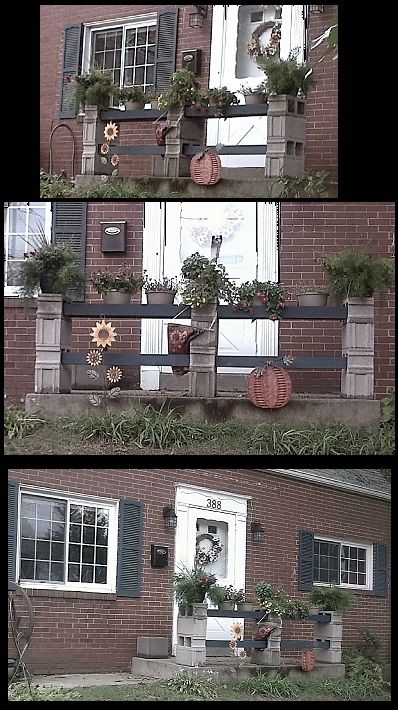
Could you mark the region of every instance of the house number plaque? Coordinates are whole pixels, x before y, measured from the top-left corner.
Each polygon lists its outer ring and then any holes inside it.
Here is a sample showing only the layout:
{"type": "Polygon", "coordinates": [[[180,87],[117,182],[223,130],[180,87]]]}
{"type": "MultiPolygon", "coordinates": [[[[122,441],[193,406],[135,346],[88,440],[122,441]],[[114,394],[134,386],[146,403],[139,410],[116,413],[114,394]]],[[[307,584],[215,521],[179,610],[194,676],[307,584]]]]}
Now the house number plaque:
{"type": "Polygon", "coordinates": [[[212,509],[216,509],[220,510],[221,508],[221,501],[219,500],[208,498],[207,501],[207,507],[212,509]]]}

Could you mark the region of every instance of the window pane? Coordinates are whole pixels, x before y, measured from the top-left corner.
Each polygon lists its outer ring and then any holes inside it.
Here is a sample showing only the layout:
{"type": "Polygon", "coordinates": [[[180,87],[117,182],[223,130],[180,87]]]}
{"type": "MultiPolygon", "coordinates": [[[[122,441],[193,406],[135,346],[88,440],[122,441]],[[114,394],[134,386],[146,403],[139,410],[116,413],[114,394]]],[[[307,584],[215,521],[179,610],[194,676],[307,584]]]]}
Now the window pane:
{"type": "Polygon", "coordinates": [[[338,561],[337,557],[329,557],[329,566],[331,570],[337,570],[338,568],[338,561]]]}
{"type": "Polygon", "coordinates": [[[108,541],[108,529],[106,528],[97,528],[96,537],[96,541],[97,545],[107,545],[108,541]]]}
{"type": "Polygon", "coordinates": [[[348,573],[346,572],[342,572],[341,577],[341,582],[346,584],[347,582],[348,584],[348,573]]]}
{"type": "Polygon", "coordinates": [[[35,536],[35,520],[28,519],[24,518],[22,518],[22,527],[21,525],[22,536],[28,538],[34,538],[35,536]]]}
{"type": "Polygon", "coordinates": [[[145,64],[145,60],[146,52],[145,47],[141,47],[136,49],[136,63],[137,65],[141,65],[145,64]]]}
{"type": "Polygon", "coordinates": [[[84,526],[83,529],[83,542],[86,543],[90,544],[94,544],[95,530],[94,526],[84,526]]]}
{"type": "Polygon", "coordinates": [[[357,559],[358,555],[358,551],[357,548],[353,547],[350,547],[350,557],[353,559],[357,559]]]}
{"type": "Polygon", "coordinates": [[[98,508],[97,511],[97,526],[107,526],[109,521],[109,511],[106,509],[98,508]]]}
{"type": "Polygon", "coordinates": [[[51,559],[57,561],[63,561],[64,559],[64,551],[65,547],[63,543],[59,543],[57,542],[51,544],[51,559]]]}
{"type": "Polygon", "coordinates": [[[52,525],[52,540],[60,541],[64,541],[65,537],[65,525],[62,523],[53,522],[52,525]]]}
{"type": "Polygon", "coordinates": [[[156,29],[153,25],[153,27],[148,28],[148,44],[155,43],[156,35],[156,29]]]}
{"type": "Polygon", "coordinates": [[[328,543],[324,542],[321,542],[320,545],[320,554],[323,555],[327,555],[328,553],[329,546],[328,543]]]}
{"type": "Polygon", "coordinates": [[[349,570],[353,572],[355,572],[357,569],[357,561],[355,560],[350,560],[349,565],[349,570]]]}
{"type": "Polygon", "coordinates": [[[9,231],[12,233],[25,233],[27,224],[27,210],[23,208],[20,209],[16,208],[9,208],[9,231]]]}
{"type": "Polygon", "coordinates": [[[153,84],[154,72],[154,67],[152,66],[148,66],[146,70],[146,78],[145,80],[147,85],[151,85],[153,84]]]}
{"type": "Polygon", "coordinates": [[[352,584],[357,584],[357,575],[355,573],[351,573],[350,571],[349,576],[349,583],[352,584]]]}
{"type": "Polygon", "coordinates": [[[334,556],[337,558],[339,554],[339,544],[335,543],[330,543],[329,548],[329,555],[334,556]]]}
{"type": "Polygon", "coordinates": [[[77,523],[82,522],[82,506],[71,505],[70,508],[70,522],[77,523]]]}
{"type": "Polygon", "coordinates": [[[80,562],[81,549],[81,545],[70,544],[69,549],[69,561],[72,562],[80,562]]]}
{"type": "Polygon", "coordinates": [[[155,52],[155,51],[154,47],[148,47],[147,52],[147,64],[154,64],[155,52]]]}
{"type": "Polygon", "coordinates": [[[69,533],[69,540],[72,542],[81,542],[82,529],[81,525],[74,524],[70,524],[69,533]]]}
{"type": "Polygon", "coordinates": [[[349,547],[344,545],[342,547],[342,553],[344,557],[348,557],[349,555],[349,547]]]}
{"type": "Polygon", "coordinates": [[[22,538],[21,545],[21,557],[23,558],[34,559],[35,553],[35,544],[34,540],[29,540],[22,538]]]}
{"type": "Polygon", "coordinates": [[[342,559],[341,562],[341,570],[343,571],[347,571],[348,569],[348,560],[346,559],[342,559]]]}
{"type": "Polygon", "coordinates": [[[117,32],[116,39],[116,46],[119,50],[122,46],[122,30],[120,30],[117,32]]]}
{"type": "Polygon", "coordinates": [[[364,574],[359,574],[358,577],[358,584],[365,585],[366,585],[366,575],[364,574]]]}
{"type": "Polygon", "coordinates": [[[36,558],[40,560],[49,560],[50,558],[50,542],[38,540],[36,546],[36,558]]]}
{"type": "Polygon", "coordinates": [[[105,69],[112,69],[114,65],[114,53],[112,52],[106,52],[105,55],[105,61],[104,65],[105,69]]]}
{"type": "Polygon", "coordinates": [[[38,520],[37,523],[37,538],[40,539],[50,540],[51,527],[49,522],[38,520]]]}
{"type": "Polygon", "coordinates": [[[97,33],[94,37],[94,47],[95,51],[102,50],[104,50],[105,46],[105,35],[102,33],[97,33]]]}
{"type": "Polygon", "coordinates": [[[328,570],[320,569],[319,581],[322,582],[327,582],[329,581],[328,574],[328,570]]]}
{"type": "Polygon", "coordinates": [[[95,508],[91,507],[87,507],[85,506],[83,510],[84,510],[83,515],[83,520],[84,524],[88,524],[93,525],[95,524],[95,515],[96,511],[95,508]]]}
{"type": "Polygon", "coordinates": [[[64,571],[64,565],[60,563],[56,562],[52,562],[50,566],[50,569],[51,581],[58,582],[63,582],[64,574],[63,569],[64,571]]]}
{"type": "Polygon", "coordinates": [[[363,561],[358,561],[358,571],[361,573],[365,573],[365,562],[363,561]]]}
{"type": "Polygon", "coordinates": [[[142,85],[144,82],[144,67],[137,67],[136,70],[135,74],[134,83],[136,85],[142,85]]]}
{"type": "Polygon", "coordinates": [[[133,83],[133,70],[128,68],[127,68],[124,73],[124,85],[127,86],[131,86],[133,83]]]}
{"type": "Polygon", "coordinates": [[[91,565],[83,565],[82,568],[82,576],[81,581],[87,583],[92,583],[93,581],[93,577],[94,567],[91,565]]]}
{"type": "Polygon", "coordinates": [[[96,564],[105,565],[107,564],[107,549],[105,548],[96,548],[96,564]]]}
{"type": "Polygon", "coordinates": [[[66,504],[60,504],[62,503],[58,504],[53,504],[52,509],[52,517],[53,521],[61,521],[61,522],[65,520],[65,514],[66,504]]]}
{"type": "Polygon", "coordinates": [[[21,578],[24,579],[34,579],[34,562],[29,560],[21,560],[21,578]]]}
{"type": "Polygon", "coordinates": [[[329,582],[330,582],[334,584],[338,584],[339,580],[338,579],[338,573],[337,569],[335,570],[330,570],[329,575],[329,582]]]}
{"type": "Polygon", "coordinates": [[[102,567],[96,566],[95,569],[95,582],[99,584],[105,584],[107,579],[106,571],[106,567],[102,567]]]}
{"type": "Polygon", "coordinates": [[[135,49],[133,48],[127,50],[125,56],[125,65],[126,67],[130,67],[134,65],[135,61],[135,49]]]}
{"type": "Polygon", "coordinates": [[[126,31],[126,47],[129,48],[134,47],[136,42],[135,43],[136,37],[136,31],[135,29],[131,29],[126,31]]]}
{"type": "Polygon", "coordinates": [[[144,28],[139,28],[137,32],[137,45],[144,45],[146,44],[147,36],[147,29],[146,27],[144,28]]]}
{"type": "Polygon", "coordinates": [[[28,498],[22,497],[21,510],[21,512],[22,516],[31,518],[35,518],[36,516],[36,502],[28,498]]]}
{"type": "Polygon", "coordinates": [[[105,46],[106,50],[115,49],[116,41],[116,35],[114,31],[111,31],[106,33],[106,42],[105,46]]]}
{"type": "Polygon", "coordinates": [[[121,64],[121,50],[116,50],[114,60],[114,67],[116,67],[120,68],[121,64]]]}
{"type": "Polygon", "coordinates": [[[50,521],[51,519],[51,503],[49,502],[38,502],[37,505],[37,516],[38,518],[43,520],[50,521]]]}
{"type": "Polygon", "coordinates": [[[366,558],[366,550],[362,548],[359,548],[358,551],[358,559],[361,560],[365,560],[366,558]]]}
{"type": "Polygon", "coordinates": [[[39,561],[37,562],[36,563],[36,574],[35,578],[38,580],[49,580],[49,562],[39,561]]]}
{"type": "Polygon", "coordinates": [[[94,546],[84,545],[83,548],[83,555],[82,559],[83,563],[94,563],[94,546]]]}
{"type": "Polygon", "coordinates": [[[328,568],[328,557],[323,555],[321,555],[320,560],[320,567],[326,569],[328,568]]]}
{"type": "Polygon", "coordinates": [[[35,233],[40,235],[44,231],[45,213],[45,208],[40,208],[36,207],[32,210],[32,206],[29,211],[28,222],[28,230],[35,233]]]}
{"type": "Polygon", "coordinates": [[[68,581],[75,582],[79,582],[80,580],[80,565],[76,564],[69,564],[68,567],[68,581]]]}

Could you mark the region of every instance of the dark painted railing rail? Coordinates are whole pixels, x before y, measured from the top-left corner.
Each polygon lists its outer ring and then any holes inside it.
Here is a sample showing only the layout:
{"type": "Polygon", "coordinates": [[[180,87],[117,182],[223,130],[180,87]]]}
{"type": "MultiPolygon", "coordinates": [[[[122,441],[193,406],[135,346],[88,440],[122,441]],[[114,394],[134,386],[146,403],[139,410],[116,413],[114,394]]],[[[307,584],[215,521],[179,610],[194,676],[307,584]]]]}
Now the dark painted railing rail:
{"type": "MultiPolygon", "coordinates": [[[[72,303],[64,302],[64,316],[79,318],[113,318],[124,319],[145,318],[149,319],[156,318],[169,319],[178,318],[191,319],[191,307],[183,304],[161,306],[135,303],[124,305],[106,304],[102,302],[94,303],[72,303]]],[[[153,354],[125,352],[104,352],[103,357],[104,364],[124,366],[189,366],[189,355],[153,354]]],[[[347,307],[301,307],[287,306],[283,313],[283,320],[334,320],[345,321],[347,317],[347,307]]],[[[303,357],[297,356],[290,369],[346,370],[347,357],[332,357],[325,356],[303,357]]],[[[260,367],[265,361],[276,360],[271,356],[225,356],[217,355],[216,360],[217,367],[260,367]]],[[[217,310],[219,319],[268,319],[269,315],[262,306],[255,307],[252,314],[240,310],[236,312],[228,305],[219,305],[217,310]]],[[[68,365],[86,364],[86,353],[62,352],[62,364],[68,365]]]]}

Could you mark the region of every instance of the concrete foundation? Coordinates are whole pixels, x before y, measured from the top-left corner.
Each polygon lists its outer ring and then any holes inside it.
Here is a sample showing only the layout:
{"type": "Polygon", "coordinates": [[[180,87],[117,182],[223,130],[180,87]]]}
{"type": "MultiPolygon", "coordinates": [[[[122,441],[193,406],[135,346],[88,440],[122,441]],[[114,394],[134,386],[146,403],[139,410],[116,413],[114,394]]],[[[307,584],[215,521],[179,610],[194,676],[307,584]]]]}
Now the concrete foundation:
{"type": "MultiPolygon", "coordinates": [[[[275,410],[260,409],[251,404],[248,398],[226,393],[210,399],[183,396],[179,393],[152,393],[141,391],[125,391],[109,404],[116,411],[124,411],[130,409],[137,409],[148,404],[159,410],[161,406],[175,409],[189,420],[206,421],[248,420],[257,423],[264,422],[295,425],[338,423],[344,423],[354,426],[378,427],[380,420],[380,400],[333,398],[316,396],[294,395],[288,406],[275,410]]],[[[47,417],[75,415],[85,411],[94,411],[89,401],[89,391],[66,394],[26,394],[25,409],[28,414],[40,414],[47,417]]]]}
{"type": "Polygon", "coordinates": [[[261,673],[271,677],[277,674],[287,677],[305,679],[310,679],[327,677],[332,678],[343,678],[345,674],[345,665],[340,663],[330,664],[318,663],[313,671],[305,673],[297,662],[282,658],[279,666],[260,666],[252,664],[249,659],[245,660],[223,657],[219,659],[215,658],[208,659],[205,666],[193,668],[178,664],[175,658],[171,657],[166,660],[145,659],[133,657],[131,670],[132,676],[142,676],[155,679],[170,679],[183,672],[191,676],[206,675],[210,669],[214,680],[225,680],[231,682],[238,682],[261,673]]]}
{"type": "Polygon", "coordinates": [[[168,647],[169,643],[167,637],[137,637],[137,656],[144,658],[167,658],[169,649],[168,647]]]}

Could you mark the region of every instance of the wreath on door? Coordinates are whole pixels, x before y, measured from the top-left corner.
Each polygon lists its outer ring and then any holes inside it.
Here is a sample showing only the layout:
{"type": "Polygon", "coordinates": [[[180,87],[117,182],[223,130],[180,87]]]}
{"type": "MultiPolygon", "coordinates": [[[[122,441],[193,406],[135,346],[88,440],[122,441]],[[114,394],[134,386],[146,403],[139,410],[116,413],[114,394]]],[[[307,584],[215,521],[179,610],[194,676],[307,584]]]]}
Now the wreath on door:
{"type": "Polygon", "coordinates": [[[260,57],[266,57],[275,56],[279,51],[279,46],[281,38],[281,25],[279,21],[275,22],[271,20],[262,23],[255,29],[247,46],[247,50],[250,57],[255,61],[260,57]],[[271,27],[272,27],[270,41],[266,44],[262,44],[260,39],[264,32],[271,27]]]}
{"type": "Polygon", "coordinates": [[[201,564],[210,564],[217,560],[222,551],[223,546],[220,542],[220,538],[216,535],[211,533],[205,533],[198,536],[196,540],[196,552],[195,559],[201,564]],[[206,539],[212,541],[212,547],[207,551],[200,547],[200,542],[206,539]]]}

